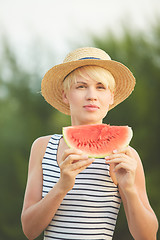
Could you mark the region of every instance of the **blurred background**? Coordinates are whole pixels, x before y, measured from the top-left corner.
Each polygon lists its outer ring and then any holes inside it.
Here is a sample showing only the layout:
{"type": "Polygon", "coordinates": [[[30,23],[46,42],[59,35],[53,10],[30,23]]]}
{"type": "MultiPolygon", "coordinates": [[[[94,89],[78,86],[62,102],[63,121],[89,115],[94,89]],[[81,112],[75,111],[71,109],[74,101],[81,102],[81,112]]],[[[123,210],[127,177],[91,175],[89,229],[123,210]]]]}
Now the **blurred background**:
{"type": "MultiPolygon", "coordinates": [[[[46,72],[53,66],[62,62],[66,54],[77,47],[92,46],[101,48],[110,54],[112,59],[122,62],[130,68],[136,78],[137,83],[133,94],[124,102],[111,111],[105,119],[105,123],[120,125],[128,125],[133,128],[134,134],[131,144],[138,152],[142,160],[146,177],[146,186],[150,202],[159,220],[160,218],[160,193],[159,189],[160,175],[159,137],[160,131],[160,49],[160,0],[111,0],[37,0],[0,0],[0,126],[0,187],[1,191],[0,198],[0,240],[21,240],[26,239],[21,228],[20,218],[27,177],[28,160],[31,146],[34,140],[41,136],[56,133],[61,133],[61,128],[70,124],[70,119],[57,111],[45,102],[40,92],[41,80],[46,72]]],[[[122,205],[113,240],[128,240],[132,239],[129,233],[122,205]]]]}

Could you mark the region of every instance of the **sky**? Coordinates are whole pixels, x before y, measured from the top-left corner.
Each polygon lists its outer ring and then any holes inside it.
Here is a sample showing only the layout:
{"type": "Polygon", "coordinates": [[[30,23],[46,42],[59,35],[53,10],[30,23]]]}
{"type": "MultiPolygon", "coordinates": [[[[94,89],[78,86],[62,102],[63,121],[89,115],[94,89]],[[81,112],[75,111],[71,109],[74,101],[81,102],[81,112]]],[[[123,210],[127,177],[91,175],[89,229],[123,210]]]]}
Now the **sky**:
{"type": "Polygon", "coordinates": [[[39,46],[46,46],[46,52],[50,51],[51,54],[56,52],[56,64],[60,63],[68,52],[76,44],[83,46],[92,45],[88,34],[93,34],[100,37],[110,30],[114,32],[117,36],[122,34],[122,22],[134,30],[140,30],[147,31],[149,24],[156,22],[156,17],[160,12],[160,0],[88,0],[13,0],[0,0],[0,37],[5,34],[7,38],[21,59],[24,60],[31,57],[26,55],[33,43],[36,41],[39,46]]]}

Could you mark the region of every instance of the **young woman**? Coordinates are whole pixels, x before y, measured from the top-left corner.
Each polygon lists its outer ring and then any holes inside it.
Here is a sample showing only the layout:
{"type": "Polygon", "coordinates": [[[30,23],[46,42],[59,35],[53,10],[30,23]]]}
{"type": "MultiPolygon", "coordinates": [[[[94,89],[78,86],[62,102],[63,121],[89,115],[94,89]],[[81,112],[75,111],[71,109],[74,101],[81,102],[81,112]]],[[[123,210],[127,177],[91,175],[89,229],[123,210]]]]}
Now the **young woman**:
{"type": "MultiPolygon", "coordinates": [[[[62,135],[55,134],[52,136],[41,137],[34,142],[31,151],[28,173],[28,178],[21,219],[24,233],[30,240],[37,238],[44,230],[44,239],[83,239],[98,240],[102,239],[111,240],[113,236],[121,200],[122,200],[124,207],[130,232],[134,239],[139,240],[155,240],[158,227],[157,219],[149,203],[145,186],[145,179],[142,164],[137,152],[131,146],[127,147],[120,151],[115,149],[112,155],[103,159],[92,159],[79,150],[68,148],[64,140],[62,135]]],[[[63,63],[54,67],[47,72],[42,81],[42,94],[48,103],[63,113],[71,115],[71,122],[73,126],[87,124],[101,124],[108,111],[124,100],[130,95],[134,88],[135,80],[130,70],[120,63],[112,60],[105,52],[98,48],[79,48],[70,53],[65,59],[63,63]]]]}

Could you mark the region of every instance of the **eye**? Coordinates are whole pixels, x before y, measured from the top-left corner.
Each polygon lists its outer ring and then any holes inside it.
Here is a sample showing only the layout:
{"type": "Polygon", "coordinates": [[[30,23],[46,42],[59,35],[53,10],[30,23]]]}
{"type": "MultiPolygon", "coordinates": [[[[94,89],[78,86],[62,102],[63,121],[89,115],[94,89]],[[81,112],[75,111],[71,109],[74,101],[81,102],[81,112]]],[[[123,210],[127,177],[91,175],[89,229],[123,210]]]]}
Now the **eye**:
{"type": "Polygon", "coordinates": [[[106,87],[102,84],[98,84],[97,87],[97,89],[106,89],[106,87]]]}
{"type": "Polygon", "coordinates": [[[76,87],[76,89],[82,89],[86,88],[86,85],[84,84],[78,84],[76,87]]]}

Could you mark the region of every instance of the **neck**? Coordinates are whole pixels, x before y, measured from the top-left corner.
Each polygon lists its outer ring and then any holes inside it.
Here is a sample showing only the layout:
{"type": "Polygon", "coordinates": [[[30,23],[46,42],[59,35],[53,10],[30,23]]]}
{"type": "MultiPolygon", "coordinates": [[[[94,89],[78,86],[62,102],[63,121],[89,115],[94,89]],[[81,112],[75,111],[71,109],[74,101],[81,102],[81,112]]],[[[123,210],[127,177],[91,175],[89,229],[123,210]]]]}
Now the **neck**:
{"type": "Polygon", "coordinates": [[[98,121],[94,122],[96,121],[88,121],[80,122],[82,121],[77,121],[71,118],[71,124],[72,126],[85,125],[98,124],[102,124],[102,120],[98,121]]]}

